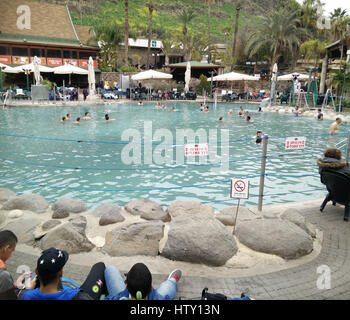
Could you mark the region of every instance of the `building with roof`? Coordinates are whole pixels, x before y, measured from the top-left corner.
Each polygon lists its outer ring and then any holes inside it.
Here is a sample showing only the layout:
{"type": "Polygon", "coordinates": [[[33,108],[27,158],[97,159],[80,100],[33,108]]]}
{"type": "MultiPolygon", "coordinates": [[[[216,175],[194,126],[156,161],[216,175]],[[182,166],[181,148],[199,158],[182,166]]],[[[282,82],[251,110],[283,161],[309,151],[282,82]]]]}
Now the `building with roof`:
{"type": "MultiPolygon", "coordinates": [[[[223,66],[211,63],[202,62],[194,61],[190,61],[191,71],[191,77],[194,78],[199,78],[201,74],[205,75],[207,77],[211,77],[211,73],[212,71],[214,76],[215,76],[219,74],[219,69],[224,68],[223,66]]],[[[183,62],[179,63],[166,65],[164,67],[170,68],[170,71],[173,76],[174,80],[179,81],[183,81],[187,66],[187,62],[183,62]]]]}
{"type": "MultiPolygon", "coordinates": [[[[95,67],[98,68],[97,59],[100,49],[97,43],[88,41],[91,39],[90,27],[86,26],[78,26],[73,24],[69,10],[67,6],[33,1],[29,0],[1,0],[0,21],[0,63],[16,66],[24,64],[31,63],[35,55],[39,57],[42,65],[53,67],[61,66],[67,63],[76,66],[84,68],[88,68],[88,60],[90,56],[93,58],[95,67]]],[[[54,75],[45,74],[49,78],[54,75]]]]}

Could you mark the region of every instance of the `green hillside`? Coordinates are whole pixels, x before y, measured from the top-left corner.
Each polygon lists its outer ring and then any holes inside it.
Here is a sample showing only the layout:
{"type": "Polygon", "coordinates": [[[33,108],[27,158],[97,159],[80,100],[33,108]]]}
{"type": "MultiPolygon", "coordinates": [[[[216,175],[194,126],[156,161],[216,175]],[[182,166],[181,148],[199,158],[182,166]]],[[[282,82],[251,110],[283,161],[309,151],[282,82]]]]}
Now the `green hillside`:
{"type": "MultiPolygon", "coordinates": [[[[153,15],[153,32],[155,36],[162,31],[175,31],[181,29],[181,25],[176,18],[176,12],[185,6],[194,8],[198,15],[191,23],[189,28],[196,31],[207,32],[208,18],[208,8],[204,1],[166,0],[153,0],[155,8],[153,15]]],[[[120,0],[113,1],[109,0],[95,2],[97,7],[91,8],[91,2],[84,6],[78,6],[76,1],[68,1],[73,20],[75,24],[91,25],[93,26],[102,22],[115,21],[123,25],[124,21],[124,1],[120,0]]],[[[236,13],[235,1],[226,0],[222,0],[211,6],[211,32],[214,39],[218,42],[223,42],[232,36],[235,20],[235,11],[236,13]]],[[[137,36],[146,36],[147,32],[149,14],[147,6],[148,0],[129,0],[129,24],[131,29],[135,32],[137,36]]],[[[256,15],[264,12],[261,8],[262,1],[246,1],[240,13],[239,25],[241,30],[247,26],[253,27],[257,22],[256,15]]],[[[265,2],[273,3],[279,0],[265,0],[265,2]]]]}

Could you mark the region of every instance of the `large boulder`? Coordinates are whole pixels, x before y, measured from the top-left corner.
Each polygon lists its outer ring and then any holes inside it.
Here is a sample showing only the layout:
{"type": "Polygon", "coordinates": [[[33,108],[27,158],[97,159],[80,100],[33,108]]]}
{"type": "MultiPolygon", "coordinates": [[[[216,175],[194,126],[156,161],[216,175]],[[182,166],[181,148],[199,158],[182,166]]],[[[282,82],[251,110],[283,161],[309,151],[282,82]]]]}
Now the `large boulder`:
{"type": "Polygon", "coordinates": [[[0,212],[0,225],[4,223],[6,221],[6,217],[5,212],[0,212]]]}
{"type": "Polygon", "coordinates": [[[215,210],[211,207],[202,203],[193,201],[175,201],[174,203],[170,204],[167,210],[171,217],[176,217],[185,214],[201,214],[214,215],[215,210]]]}
{"type": "Polygon", "coordinates": [[[122,208],[118,205],[113,203],[104,203],[100,205],[91,213],[96,217],[100,217],[99,224],[101,226],[122,222],[125,220],[121,213],[122,208]]]}
{"type": "Polygon", "coordinates": [[[15,195],[17,194],[12,191],[6,188],[0,188],[0,204],[4,203],[10,199],[11,198],[17,196],[15,195]]]}
{"type": "Polygon", "coordinates": [[[61,222],[57,220],[49,220],[44,223],[43,223],[41,227],[43,231],[47,231],[61,224],[61,222]]]}
{"type": "Polygon", "coordinates": [[[159,251],[159,243],[164,234],[164,223],[160,221],[146,221],[148,222],[136,223],[125,226],[120,226],[109,232],[108,231],[105,238],[106,240],[103,248],[105,252],[112,256],[129,256],[140,255],[157,256],[159,251]]]}
{"type": "Polygon", "coordinates": [[[5,210],[16,210],[14,209],[33,211],[31,212],[40,213],[45,213],[51,204],[43,197],[40,195],[27,193],[29,194],[24,194],[17,196],[9,198],[9,199],[4,205],[2,209],[5,210]]]}
{"type": "Polygon", "coordinates": [[[316,236],[314,228],[311,227],[307,222],[305,218],[298,210],[290,208],[286,210],[281,214],[280,218],[286,220],[287,220],[295,224],[301,228],[311,236],[314,237],[316,236]]]}
{"type": "Polygon", "coordinates": [[[125,210],[133,215],[140,215],[141,218],[148,220],[160,220],[164,222],[166,222],[170,221],[170,217],[168,213],[164,211],[162,207],[157,203],[149,199],[145,198],[141,198],[133,200],[124,206],[125,210]]]}
{"type": "Polygon", "coordinates": [[[235,255],[238,249],[236,242],[231,232],[218,220],[208,215],[182,215],[172,219],[169,228],[168,239],[161,254],[165,257],[174,260],[186,261],[194,263],[201,263],[214,266],[220,266],[225,264],[231,257],[235,255]]]}
{"type": "Polygon", "coordinates": [[[52,207],[53,213],[52,218],[55,219],[60,219],[68,217],[70,213],[80,213],[88,210],[88,208],[85,203],[83,203],[80,199],[60,198],[54,203],[52,207]]]}
{"type": "MultiPolygon", "coordinates": [[[[215,217],[217,219],[225,225],[228,226],[233,226],[236,218],[237,208],[236,206],[231,206],[225,208],[218,213],[215,217]]],[[[244,221],[248,221],[260,218],[260,217],[252,212],[248,209],[240,206],[238,210],[238,212],[236,224],[237,224],[244,221]]]]}
{"type": "Polygon", "coordinates": [[[49,248],[54,247],[64,250],[71,254],[76,253],[87,252],[91,251],[95,246],[88,240],[86,236],[81,233],[76,229],[72,223],[65,223],[64,225],[60,226],[49,232],[41,239],[40,244],[41,249],[45,250],[49,248]]]}
{"type": "Polygon", "coordinates": [[[270,254],[277,255],[285,259],[295,259],[310,253],[313,249],[313,242],[311,237],[302,229],[290,221],[279,219],[257,219],[255,220],[243,222],[238,225],[236,229],[236,235],[239,241],[253,250],[270,254]]]}
{"type": "Polygon", "coordinates": [[[41,220],[37,218],[26,218],[24,219],[20,219],[13,221],[10,222],[1,229],[2,230],[9,230],[13,232],[17,237],[19,243],[27,244],[29,245],[33,245],[35,241],[35,238],[33,233],[36,227],[41,224],[42,220],[41,220]]]}

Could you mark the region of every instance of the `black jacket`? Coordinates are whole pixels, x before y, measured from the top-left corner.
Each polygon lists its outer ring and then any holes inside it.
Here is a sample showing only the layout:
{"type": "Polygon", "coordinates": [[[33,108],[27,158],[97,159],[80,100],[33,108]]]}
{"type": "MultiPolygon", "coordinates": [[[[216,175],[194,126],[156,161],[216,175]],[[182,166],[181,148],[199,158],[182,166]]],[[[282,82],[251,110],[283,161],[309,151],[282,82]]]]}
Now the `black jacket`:
{"type": "Polygon", "coordinates": [[[319,172],[321,176],[321,181],[324,185],[325,183],[322,173],[326,171],[331,171],[335,172],[340,173],[348,178],[348,179],[350,183],[350,169],[349,167],[344,160],[339,160],[332,158],[328,158],[326,157],[322,159],[320,157],[317,161],[317,163],[319,168],[319,172]]]}

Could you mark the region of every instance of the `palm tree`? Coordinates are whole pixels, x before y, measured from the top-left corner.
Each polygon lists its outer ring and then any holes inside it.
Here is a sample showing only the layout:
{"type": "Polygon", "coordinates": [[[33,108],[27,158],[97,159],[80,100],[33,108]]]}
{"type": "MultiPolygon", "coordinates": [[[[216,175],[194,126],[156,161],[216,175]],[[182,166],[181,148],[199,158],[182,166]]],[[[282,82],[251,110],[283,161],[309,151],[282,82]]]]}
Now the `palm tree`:
{"type": "MultiPolygon", "coordinates": [[[[243,5],[243,3],[239,0],[236,3],[236,12],[235,23],[234,36],[234,40],[232,50],[232,58],[235,59],[236,49],[237,40],[238,30],[238,24],[240,11],[243,5]]],[[[231,71],[233,71],[233,64],[231,67],[231,71]]]]}
{"type": "Polygon", "coordinates": [[[337,8],[330,14],[330,18],[332,22],[333,22],[338,19],[340,18],[344,18],[347,14],[347,10],[345,8],[344,10],[341,8],[337,8]]]}
{"type": "Polygon", "coordinates": [[[89,32],[91,36],[88,41],[88,45],[92,41],[100,42],[101,47],[101,51],[99,57],[101,64],[103,70],[109,71],[113,71],[116,66],[118,55],[117,51],[121,42],[123,38],[123,31],[121,26],[116,22],[111,23],[97,24],[94,28],[90,28],[89,32]]]}
{"type": "Polygon", "coordinates": [[[128,59],[128,50],[129,30],[128,13],[128,0],[124,0],[125,14],[125,33],[124,37],[125,49],[124,63],[127,65],[129,64],[128,59]]]}
{"type": "Polygon", "coordinates": [[[190,23],[197,15],[193,8],[183,7],[182,9],[177,12],[176,17],[182,24],[182,33],[185,37],[187,35],[188,31],[188,26],[190,23]]]}
{"type": "Polygon", "coordinates": [[[303,38],[306,38],[309,34],[305,28],[301,27],[301,23],[299,18],[297,18],[297,12],[290,12],[283,8],[277,11],[273,11],[268,15],[260,17],[261,21],[259,28],[253,32],[248,41],[245,52],[251,57],[257,54],[259,50],[266,46],[270,47],[271,63],[271,71],[278,58],[287,50],[293,55],[293,48],[295,45],[299,46],[303,38]]]}
{"type": "Polygon", "coordinates": [[[150,67],[150,62],[151,50],[150,50],[152,34],[152,24],[153,14],[154,6],[152,0],[149,0],[148,6],[149,12],[149,21],[148,38],[148,42],[147,59],[147,65],[149,69],[150,67]]]}
{"type": "Polygon", "coordinates": [[[208,8],[208,47],[209,45],[208,52],[208,63],[212,62],[211,61],[211,27],[211,5],[214,4],[215,4],[216,0],[205,0],[208,8]]]}

